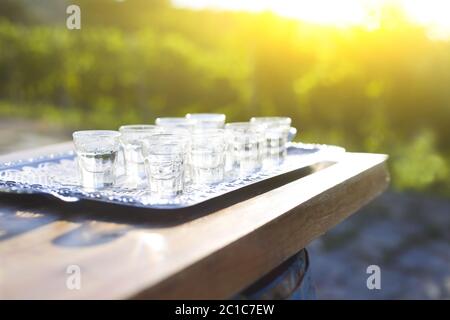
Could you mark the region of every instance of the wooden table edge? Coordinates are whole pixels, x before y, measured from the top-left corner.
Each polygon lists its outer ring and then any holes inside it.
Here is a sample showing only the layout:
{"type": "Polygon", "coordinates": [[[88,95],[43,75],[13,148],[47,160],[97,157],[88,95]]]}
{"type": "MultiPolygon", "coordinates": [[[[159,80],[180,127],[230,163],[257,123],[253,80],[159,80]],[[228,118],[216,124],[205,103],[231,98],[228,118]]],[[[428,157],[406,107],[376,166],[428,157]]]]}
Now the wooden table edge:
{"type": "MultiPolygon", "coordinates": [[[[340,183],[324,189],[305,201],[301,202],[277,217],[227,245],[192,263],[181,271],[176,272],[157,282],[150,285],[144,282],[138,287],[119,296],[111,297],[104,295],[109,298],[132,299],[150,299],[201,298],[216,299],[229,298],[277,266],[303,248],[313,240],[356,211],[384,191],[389,183],[389,175],[386,166],[387,155],[377,154],[357,154],[347,153],[347,157],[367,159],[367,165],[360,168],[340,183]],[[239,267],[232,263],[236,261],[236,257],[240,258],[239,267]],[[227,276],[230,272],[237,276],[227,276]]],[[[72,146],[70,142],[0,156],[0,163],[52,152],[59,152],[69,150],[72,146]]],[[[297,186],[304,180],[313,181],[326,174],[326,170],[332,170],[333,166],[268,192],[262,195],[276,194],[278,189],[283,190],[297,186]]],[[[244,206],[250,199],[238,205],[244,206]]],[[[234,210],[232,206],[222,210],[234,210]]]]}
{"type": "Polygon", "coordinates": [[[149,288],[144,288],[134,294],[124,297],[128,299],[228,299],[269,272],[305,247],[312,241],[351,215],[385,191],[389,185],[390,179],[386,163],[388,156],[381,154],[372,154],[377,158],[377,164],[346,181],[343,185],[337,185],[332,188],[333,196],[326,192],[319,194],[243,237],[168,278],[149,288]],[[300,229],[298,216],[315,210],[322,211],[318,218],[324,220],[320,231],[313,229],[308,233],[295,232],[300,229]],[[234,269],[227,260],[231,256],[242,256],[240,273],[246,277],[223,277],[222,275],[234,269]],[[273,248],[275,250],[267,250],[268,255],[264,257],[248,255],[248,252],[257,247],[273,248]],[[345,198],[347,203],[338,208],[331,209],[330,203],[338,201],[345,198]],[[287,236],[292,237],[291,241],[281,242],[274,246],[272,239],[282,239],[287,236]],[[257,269],[255,261],[261,261],[257,269]],[[285,230],[286,226],[290,227],[289,231],[285,230]],[[205,269],[211,271],[205,273],[205,269]]]}

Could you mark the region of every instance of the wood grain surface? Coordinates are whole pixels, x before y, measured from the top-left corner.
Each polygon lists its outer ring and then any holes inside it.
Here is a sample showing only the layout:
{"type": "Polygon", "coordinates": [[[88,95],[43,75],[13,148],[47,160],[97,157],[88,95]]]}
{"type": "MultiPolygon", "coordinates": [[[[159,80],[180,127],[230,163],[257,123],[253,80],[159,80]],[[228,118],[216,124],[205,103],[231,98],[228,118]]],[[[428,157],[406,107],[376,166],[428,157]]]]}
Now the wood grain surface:
{"type": "MultiPolygon", "coordinates": [[[[161,214],[151,210],[130,208],[85,201],[69,203],[43,196],[31,195],[0,194],[0,299],[49,299],[206,298],[227,298],[238,292],[274,268],[377,196],[388,186],[389,176],[386,167],[387,156],[378,154],[346,153],[340,157],[312,166],[285,181],[203,205],[180,211],[161,214]],[[67,271],[72,264],[81,269],[81,290],[68,290],[66,283],[70,275],[67,271]]],[[[71,142],[0,157],[0,163],[43,153],[63,151],[71,147],[71,142]]]]}

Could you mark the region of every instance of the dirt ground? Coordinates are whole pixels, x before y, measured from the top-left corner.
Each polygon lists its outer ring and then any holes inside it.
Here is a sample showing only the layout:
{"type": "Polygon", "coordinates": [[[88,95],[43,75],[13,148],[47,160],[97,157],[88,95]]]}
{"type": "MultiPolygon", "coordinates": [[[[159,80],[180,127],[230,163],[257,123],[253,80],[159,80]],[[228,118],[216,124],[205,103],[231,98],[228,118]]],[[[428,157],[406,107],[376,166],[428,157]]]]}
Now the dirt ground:
{"type": "Polygon", "coordinates": [[[389,191],[318,239],[308,247],[311,259],[312,272],[316,287],[318,298],[325,299],[450,299],[450,200],[434,198],[425,195],[400,193],[389,191]],[[369,265],[376,265],[380,267],[381,275],[381,290],[369,290],[365,282],[369,276],[366,272],[369,265]]]}

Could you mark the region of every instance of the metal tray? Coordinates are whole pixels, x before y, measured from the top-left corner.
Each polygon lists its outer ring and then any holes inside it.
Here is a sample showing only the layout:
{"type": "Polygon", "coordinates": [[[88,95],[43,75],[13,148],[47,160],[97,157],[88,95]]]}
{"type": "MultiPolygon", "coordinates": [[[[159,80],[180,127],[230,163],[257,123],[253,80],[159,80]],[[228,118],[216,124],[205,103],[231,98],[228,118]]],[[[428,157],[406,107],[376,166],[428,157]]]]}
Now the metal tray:
{"type": "Polygon", "coordinates": [[[196,205],[207,201],[244,188],[257,188],[260,182],[266,182],[270,183],[272,179],[291,173],[320,162],[333,160],[346,152],[342,147],[312,144],[290,143],[288,149],[288,155],[285,162],[276,168],[269,170],[262,170],[246,177],[227,181],[207,187],[188,186],[183,194],[175,198],[163,201],[153,198],[146,190],[130,188],[123,182],[124,175],[119,173],[117,186],[107,189],[95,191],[86,191],[80,186],[78,177],[74,151],[70,151],[0,164],[0,192],[47,194],[67,202],[72,202],[84,199],[143,208],[162,209],[180,209],[196,205]]]}

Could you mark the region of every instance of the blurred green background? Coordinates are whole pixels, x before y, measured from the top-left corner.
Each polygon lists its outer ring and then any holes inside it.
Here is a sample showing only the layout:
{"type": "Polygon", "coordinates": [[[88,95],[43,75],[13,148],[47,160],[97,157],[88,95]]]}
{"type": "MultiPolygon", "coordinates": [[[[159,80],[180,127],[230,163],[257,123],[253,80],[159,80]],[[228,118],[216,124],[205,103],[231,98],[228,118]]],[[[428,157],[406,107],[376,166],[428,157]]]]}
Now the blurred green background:
{"type": "Polygon", "coordinates": [[[388,153],[393,187],[360,211],[308,245],[313,275],[319,298],[350,299],[450,299],[450,71],[450,1],[441,0],[172,0],[189,4],[181,8],[166,0],[0,0],[0,153],[72,139],[71,131],[92,128],[116,129],[120,124],[153,123],[156,116],[182,116],[188,112],[226,112],[229,121],[241,121],[257,115],[284,115],[292,117],[293,123],[299,130],[297,141],[342,145],[346,150],[388,153]],[[66,6],[77,3],[81,8],[81,30],[67,30],[66,25],[66,6]],[[366,268],[373,263],[382,268],[382,290],[368,290],[366,268]],[[214,10],[205,8],[205,3],[214,3],[224,7],[239,9],[254,9],[265,5],[273,11],[214,10]],[[358,5],[368,5],[368,15],[359,20],[358,5]],[[432,25],[441,27],[441,33],[431,29],[432,25]]]}
{"type": "Polygon", "coordinates": [[[284,115],[292,117],[293,123],[299,130],[298,141],[341,145],[349,150],[388,153],[394,189],[412,190],[450,196],[450,41],[430,38],[425,28],[411,21],[398,9],[389,5],[380,11],[379,24],[374,30],[356,26],[345,28],[313,24],[280,17],[270,12],[261,13],[182,9],[173,7],[169,1],[123,0],[69,1],[82,7],[82,30],[67,30],[65,22],[67,1],[0,0],[0,116],[3,124],[17,119],[30,119],[48,127],[57,128],[68,134],[74,130],[89,128],[115,128],[124,123],[153,123],[156,116],[181,116],[188,112],[224,112],[230,121],[246,120],[254,115],[284,115]]]}

